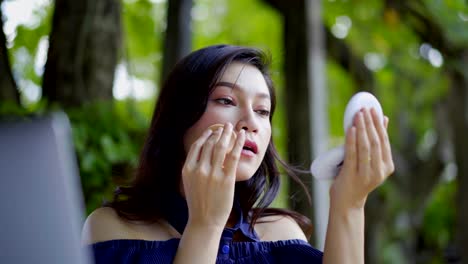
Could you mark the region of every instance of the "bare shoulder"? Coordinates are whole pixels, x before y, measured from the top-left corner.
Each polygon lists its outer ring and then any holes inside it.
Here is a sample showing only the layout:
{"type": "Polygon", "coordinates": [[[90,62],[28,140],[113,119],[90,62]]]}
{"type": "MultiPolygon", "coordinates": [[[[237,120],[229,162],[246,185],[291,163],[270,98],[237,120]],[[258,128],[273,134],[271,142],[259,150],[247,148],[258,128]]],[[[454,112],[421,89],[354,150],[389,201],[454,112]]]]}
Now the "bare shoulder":
{"type": "Polygon", "coordinates": [[[103,207],[97,209],[90,214],[87,218],[84,224],[82,231],[82,244],[89,244],[115,239],[120,239],[129,238],[129,233],[127,227],[119,217],[113,208],[107,207],[103,207]]]}
{"type": "Polygon", "coordinates": [[[166,240],[175,236],[164,224],[155,223],[150,225],[144,224],[132,223],[121,218],[113,208],[107,207],[101,207],[92,212],[87,218],[82,229],[82,244],[91,244],[110,240],[121,239],[131,239],[154,240],[166,240]]]}
{"type": "Polygon", "coordinates": [[[281,240],[300,239],[306,241],[308,241],[304,233],[297,222],[292,218],[288,216],[282,215],[276,215],[272,216],[267,216],[260,218],[255,227],[257,233],[262,241],[276,241],[281,240]]]}

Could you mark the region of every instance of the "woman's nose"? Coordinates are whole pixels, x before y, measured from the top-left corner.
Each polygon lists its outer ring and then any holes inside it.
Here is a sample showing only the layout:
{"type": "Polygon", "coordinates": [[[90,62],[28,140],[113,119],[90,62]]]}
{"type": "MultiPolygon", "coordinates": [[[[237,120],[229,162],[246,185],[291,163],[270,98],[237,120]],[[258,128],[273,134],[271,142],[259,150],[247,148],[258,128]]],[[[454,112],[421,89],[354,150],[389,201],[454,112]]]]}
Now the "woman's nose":
{"type": "Polygon", "coordinates": [[[237,123],[235,129],[236,131],[240,131],[242,129],[246,131],[247,132],[251,132],[255,133],[258,132],[258,125],[256,122],[252,112],[254,111],[251,111],[251,113],[246,113],[242,115],[242,116],[237,123]]]}

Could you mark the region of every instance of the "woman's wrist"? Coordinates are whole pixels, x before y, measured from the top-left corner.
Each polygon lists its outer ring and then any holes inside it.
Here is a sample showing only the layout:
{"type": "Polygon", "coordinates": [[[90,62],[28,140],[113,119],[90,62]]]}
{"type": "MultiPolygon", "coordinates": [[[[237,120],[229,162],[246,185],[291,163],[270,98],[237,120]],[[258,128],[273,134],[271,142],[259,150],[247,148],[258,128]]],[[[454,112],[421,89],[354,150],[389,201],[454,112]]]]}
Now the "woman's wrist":
{"type": "Polygon", "coordinates": [[[367,196],[358,198],[354,198],[352,194],[343,192],[350,192],[344,188],[340,188],[334,184],[330,188],[329,194],[330,200],[330,207],[344,212],[350,210],[364,210],[365,204],[367,200],[367,196]]]}
{"type": "Polygon", "coordinates": [[[186,227],[184,232],[189,231],[198,235],[208,234],[209,235],[217,236],[221,236],[222,233],[224,229],[224,226],[219,225],[215,224],[209,224],[192,221],[189,220],[186,227]]]}
{"type": "Polygon", "coordinates": [[[338,218],[342,220],[351,219],[358,219],[363,217],[365,211],[364,206],[357,205],[345,204],[341,201],[335,200],[331,198],[330,203],[330,216],[332,216],[338,218]]]}
{"type": "Polygon", "coordinates": [[[334,196],[330,195],[330,210],[340,214],[346,214],[358,212],[364,212],[365,206],[366,201],[367,197],[359,200],[357,201],[353,201],[349,199],[345,199],[344,197],[334,196]]]}
{"type": "Polygon", "coordinates": [[[223,228],[215,225],[209,225],[196,223],[189,221],[184,231],[173,263],[177,264],[182,263],[215,263],[223,228]]]}

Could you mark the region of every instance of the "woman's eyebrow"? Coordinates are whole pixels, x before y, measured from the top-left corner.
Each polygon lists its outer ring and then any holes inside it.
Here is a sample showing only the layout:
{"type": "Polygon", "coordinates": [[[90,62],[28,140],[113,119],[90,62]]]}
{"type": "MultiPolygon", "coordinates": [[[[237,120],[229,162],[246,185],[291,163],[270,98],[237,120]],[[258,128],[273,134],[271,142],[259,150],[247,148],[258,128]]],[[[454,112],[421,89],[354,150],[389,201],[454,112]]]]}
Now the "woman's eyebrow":
{"type": "MultiPolygon", "coordinates": [[[[240,86],[234,83],[222,81],[218,82],[213,86],[220,86],[229,87],[229,88],[242,90],[240,86]]],[[[257,97],[268,99],[270,99],[270,95],[268,93],[264,93],[260,92],[261,93],[257,93],[257,97]]]]}

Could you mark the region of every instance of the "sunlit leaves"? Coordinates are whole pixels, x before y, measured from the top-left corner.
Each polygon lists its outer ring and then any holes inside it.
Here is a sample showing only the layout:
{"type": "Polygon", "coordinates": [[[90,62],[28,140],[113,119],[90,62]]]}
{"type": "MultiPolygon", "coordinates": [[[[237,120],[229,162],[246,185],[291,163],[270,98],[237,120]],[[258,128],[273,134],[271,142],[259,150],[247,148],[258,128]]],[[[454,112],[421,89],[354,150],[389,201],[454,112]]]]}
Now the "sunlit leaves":
{"type": "Polygon", "coordinates": [[[35,15],[36,23],[32,24],[19,24],[16,28],[13,41],[10,44],[9,53],[11,60],[11,65],[13,70],[13,74],[20,90],[28,88],[23,84],[30,82],[34,83],[36,86],[40,87],[42,80],[42,73],[41,69],[37,70],[36,71],[35,66],[41,67],[43,65],[38,65],[39,56],[38,49],[40,41],[48,36],[50,32],[53,7],[51,6],[47,6],[42,9],[34,11],[35,15]]]}
{"type": "Polygon", "coordinates": [[[162,48],[165,26],[165,11],[166,7],[165,2],[154,4],[148,0],[139,0],[137,1],[125,1],[122,14],[124,35],[124,58],[129,64],[129,70],[131,75],[144,79],[157,80],[160,66],[162,59],[162,48]]]}

